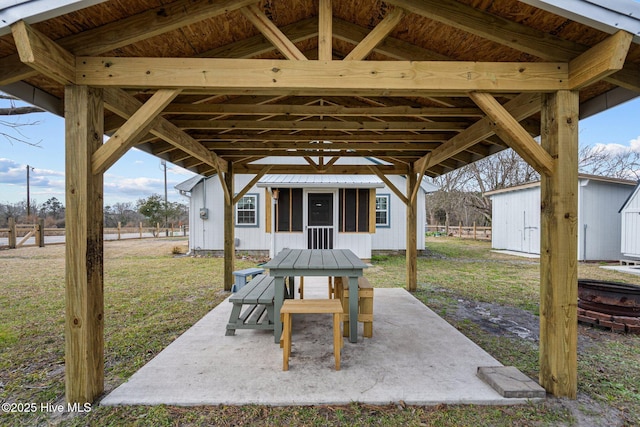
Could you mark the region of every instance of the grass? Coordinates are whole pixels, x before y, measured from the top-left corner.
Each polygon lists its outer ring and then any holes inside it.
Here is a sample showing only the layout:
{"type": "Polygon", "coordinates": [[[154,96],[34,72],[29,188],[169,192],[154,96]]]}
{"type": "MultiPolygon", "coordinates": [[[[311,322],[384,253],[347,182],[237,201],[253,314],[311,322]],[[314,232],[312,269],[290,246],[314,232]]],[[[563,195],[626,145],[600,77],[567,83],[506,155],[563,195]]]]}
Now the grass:
{"type": "MultiPolygon", "coordinates": [[[[579,382],[580,402],[573,404],[552,397],[542,404],[495,407],[462,405],[427,407],[407,406],[401,403],[382,405],[355,404],[339,406],[289,407],[243,406],[173,407],[169,406],[95,407],[90,413],[81,415],[56,415],[40,411],[24,414],[0,413],[0,425],[36,425],[95,426],[252,425],[448,426],[469,425],[513,426],[577,425],[576,415],[601,419],[603,415],[612,414],[624,425],[640,424],[640,338],[580,327],[579,382]]],[[[223,260],[216,258],[173,256],[177,252],[186,252],[186,241],[179,239],[163,239],[151,245],[142,241],[105,242],[105,387],[108,392],[116,387],[220,302],[227,296],[222,290],[223,260]]],[[[64,246],[49,246],[45,248],[27,248],[0,252],[0,402],[19,403],[33,402],[58,404],[64,401],[64,246]]],[[[531,377],[537,378],[538,343],[489,333],[470,320],[453,317],[459,299],[500,304],[523,309],[537,315],[539,268],[538,262],[491,253],[487,243],[435,237],[428,239],[429,255],[418,259],[418,290],[415,295],[504,364],[515,366],[531,377]]],[[[374,257],[366,275],[375,287],[404,287],[405,264],[403,256],[374,257]]],[[[580,276],[628,282],[632,277],[580,264],[580,276]]],[[[237,259],[236,268],[254,267],[255,261],[237,259]]]]}

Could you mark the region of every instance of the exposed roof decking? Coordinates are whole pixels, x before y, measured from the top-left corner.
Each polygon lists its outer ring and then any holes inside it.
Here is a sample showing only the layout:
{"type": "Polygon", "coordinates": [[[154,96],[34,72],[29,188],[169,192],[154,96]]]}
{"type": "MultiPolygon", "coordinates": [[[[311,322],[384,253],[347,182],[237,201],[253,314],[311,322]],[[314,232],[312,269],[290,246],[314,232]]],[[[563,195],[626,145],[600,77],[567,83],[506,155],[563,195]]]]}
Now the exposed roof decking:
{"type": "MultiPolygon", "coordinates": [[[[318,59],[319,10],[317,1],[297,1],[295,9],[284,2],[220,1],[210,5],[204,2],[178,1],[164,5],[154,1],[137,1],[135,7],[113,0],[33,24],[34,28],[78,58],[72,80],[77,84],[124,86],[139,101],[146,102],[150,88],[180,84],[181,92],[161,115],[191,140],[180,147],[160,131],[140,136],[135,146],[200,174],[214,175],[221,161],[233,161],[252,173],[255,160],[267,156],[306,156],[305,149],[311,141],[324,140],[345,144],[339,152],[324,152],[328,163],[333,156],[371,156],[393,164],[386,173],[403,173],[408,167],[457,137],[485,115],[467,95],[471,90],[489,90],[502,106],[524,90],[552,91],[569,81],[567,66],[582,53],[611,36],[606,32],[517,1],[479,2],[475,1],[419,2],[410,0],[337,2],[332,9],[331,49],[333,61],[324,65],[293,61],[262,63],[255,58],[318,59]],[[214,154],[213,158],[194,146],[194,141],[214,154]],[[140,57],[151,58],[138,69],[140,57]],[[202,57],[201,70],[196,69],[197,59],[202,57]],[[498,72],[500,84],[491,83],[498,72]],[[120,66],[123,78],[116,80],[120,66]],[[556,63],[556,77],[550,73],[556,63]],[[204,58],[220,58],[213,63],[204,58]]],[[[0,85],[19,79],[61,99],[63,86],[19,62],[11,33],[0,37],[0,85]]],[[[436,176],[506,148],[509,144],[491,133],[458,150],[444,150],[444,156],[428,164],[425,175],[436,176]]],[[[607,82],[589,81],[581,91],[581,102],[586,102],[621,85],[623,91],[640,88],[640,47],[633,43],[622,71],[604,76],[607,82]]],[[[105,131],[112,134],[131,116],[116,106],[106,104],[105,131]]],[[[539,134],[538,114],[534,111],[518,118],[526,133],[539,134]]],[[[332,173],[355,173],[335,168],[332,173]]],[[[638,17],[625,17],[632,24],[638,17]]]]}

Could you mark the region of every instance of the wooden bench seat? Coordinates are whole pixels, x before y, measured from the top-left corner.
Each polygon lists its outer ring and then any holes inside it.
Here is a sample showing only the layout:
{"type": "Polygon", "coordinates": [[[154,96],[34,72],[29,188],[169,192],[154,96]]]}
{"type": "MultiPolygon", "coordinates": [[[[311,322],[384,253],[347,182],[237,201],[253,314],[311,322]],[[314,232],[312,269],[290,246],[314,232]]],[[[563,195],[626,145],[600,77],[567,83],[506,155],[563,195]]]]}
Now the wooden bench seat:
{"type": "Polygon", "coordinates": [[[226,335],[231,336],[235,335],[235,329],[253,329],[274,330],[274,304],[275,288],[274,286],[275,278],[265,274],[261,274],[256,276],[236,293],[229,298],[229,302],[233,303],[233,308],[226,329],[226,335]]]}
{"type": "Polygon", "coordinates": [[[237,292],[243,288],[247,283],[247,281],[252,279],[256,276],[265,272],[263,268],[248,268],[243,270],[233,271],[234,279],[234,284],[231,290],[233,293],[237,292]]]}
{"type": "MultiPolygon", "coordinates": [[[[364,327],[363,336],[371,339],[373,331],[373,303],[374,289],[368,280],[364,277],[358,277],[358,316],[357,321],[363,323],[364,327]]],[[[334,277],[334,297],[341,300],[344,308],[344,328],[345,334],[349,329],[349,315],[348,311],[349,303],[349,294],[348,277],[334,277]]]]}
{"type": "Polygon", "coordinates": [[[283,324],[283,330],[280,345],[283,349],[283,371],[289,370],[289,358],[291,354],[292,314],[332,314],[333,320],[333,339],[335,366],[335,370],[340,370],[340,353],[343,346],[343,341],[340,326],[343,314],[342,306],[339,300],[331,299],[313,299],[295,300],[289,299],[284,302],[280,312],[283,324]]]}

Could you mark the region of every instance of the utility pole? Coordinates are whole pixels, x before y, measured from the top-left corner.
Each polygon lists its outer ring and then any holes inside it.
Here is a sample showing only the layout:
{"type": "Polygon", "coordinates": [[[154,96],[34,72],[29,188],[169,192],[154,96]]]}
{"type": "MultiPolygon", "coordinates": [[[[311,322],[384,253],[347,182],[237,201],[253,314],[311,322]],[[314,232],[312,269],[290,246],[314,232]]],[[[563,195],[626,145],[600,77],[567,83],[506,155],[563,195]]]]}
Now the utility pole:
{"type": "Polygon", "coordinates": [[[27,218],[29,218],[31,214],[30,203],[30,169],[33,170],[35,169],[27,164],[26,168],[27,176],[27,218]]]}

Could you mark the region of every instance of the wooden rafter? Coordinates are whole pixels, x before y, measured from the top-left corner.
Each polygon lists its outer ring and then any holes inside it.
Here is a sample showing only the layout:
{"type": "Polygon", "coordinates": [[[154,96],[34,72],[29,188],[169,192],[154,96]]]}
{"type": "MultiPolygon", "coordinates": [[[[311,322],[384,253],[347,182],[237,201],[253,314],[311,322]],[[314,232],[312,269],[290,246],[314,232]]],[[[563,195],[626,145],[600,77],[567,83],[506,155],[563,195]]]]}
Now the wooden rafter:
{"type": "Polygon", "coordinates": [[[318,59],[321,61],[328,61],[332,60],[333,23],[332,0],[319,0],[318,7],[318,59]]]}
{"type": "Polygon", "coordinates": [[[364,116],[387,117],[406,117],[410,116],[421,117],[480,117],[484,114],[480,109],[471,107],[464,108],[460,107],[415,107],[403,105],[383,107],[348,107],[340,105],[302,105],[280,104],[265,104],[261,105],[247,104],[186,104],[172,103],[163,110],[163,114],[232,115],[253,116],[259,115],[318,116],[325,115],[335,117],[355,117],[364,116]]]}
{"type": "MultiPolygon", "coordinates": [[[[56,40],[56,44],[75,55],[98,55],[203,20],[255,3],[258,0],[217,0],[209,2],[194,2],[190,0],[181,0],[139,13],[109,24],[56,40]]],[[[35,75],[34,69],[22,63],[17,54],[0,60],[0,86],[26,79],[35,75]]]]}
{"type": "Polygon", "coordinates": [[[152,125],[153,120],[157,117],[158,113],[179,94],[179,90],[175,90],[164,89],[158,91],[128,119],[126,123],[118,129],[114,135],[93,154],[92,159],[92,173],[97,174],[103,173],[110,167],[127,151],[138,141],[138,137],[145,135],[152,125]]]}
{"type": "MultiPolygon", "coordinates": [[[[463,151],[494,134],[495,130],[489,118],[485,117],[454,137],[450,140],[423,157],[415,166],[419,169],[423,168],[422,162],[426,162],[426,169],[443,161],[463,151]]],[[[541,107],[540,102],[540,95],[536,94],[522,94],[510,101],[504,105],[505,110],[518,121],[522,120],[540,111],[541,107]]]]}
{"type": "Polygon", "coordinates": [[[409,198],[402,193],[386,176],[387,173],[381,170],[382,168],[379,166],[374,166],[368,165],[367,168],[381,179],[391,190],[405,205],[409,205],[409,198]]]}
{"type": "MultiPolygon", "coordinates": [[[[553,35],[474,8],[452,0],[389,0],[390,3],[414,13],[443,23],[517,50],[531,54],[548,61],[570,61],[589,49],[588,47],[553,35]]],[[[631,73],[617,73],[606,78],[610,82],[640,92],[640,88],[638,76],[631,73]]]]}
{"type": "Polygon", "coordinates": [[[236,194],[233,198],[233,204],[237,204],[244,195],[273,167],[272,165],[267,165],[257,174],[252,178],[250,182],[245,185],[241,191],[236,194]]]}
{"type": "Polygon", "coordinates": [[[288,59],[293,60],[307,60],[305,56],[285,34],[276,26],[269,19],[255,4],[253,4],[241,9],[241,11],[246,18],[251,21],[258,30],[288,59]]]}
{"type": "Polygon", "coordinates": [[[252,121],[247,120],[174,120],[173,123],[181,129],[229,129],[238,130],[242,129],[251,130],[310,130],[331,131],[335,130],[346,131],[375,131],[379,130],[392,131],[413,131],[417,132],[428,131],[457,131],[465,129],[469,123],[463,122],[450,122],[396,121],[391,122],[369,121],[354,121],[302,120],[295,121],[277,120],[252,121]]]}
{"type": "Polygon", "coordinates": [[[554,162],[550,155],[543,149],[519,123],[502,105],[498,103],[492,95],[487,93],[471,93],[470,97],[487,115],[495,127],[495,132],[526,161],[542,174],[551,176],[554,170],[554,162]]]}
{"type": "MultiPolygon", "coordinates": [[[[227,166],[225,161],[218,158],[216,154],[202,146],[202,144],[189,136],[167,120],[158,116],[152,121],[153,125],[149,130],[155,136],[162,139],[196,158],[217,170],[226,171],[227,166]]],[[[121,90],[115,89],[106,89],[104,95],[105,103],[107,108],[117,114],[126,119],[130,118],[139,108],[143,104],[132,96],[121,90]]]]}
{"type": "Polygon", "coordinates": [[[618,31],[617,33],[601,42],[571,61],[569,64],[569,85],[571,89],[579,89],[587,86],[597,81],[622,69],[633,37],[631,34],[623,31],[618,31]]]}
{"type": "Polygon", "coordinates": [[[346,60],[362,60],[366,58],[383,39],[387,37],[389,33],[393,30],[402,19],[404,15],[404,11],[400,8],[396,8],[389,13],[388,13],[378,25],[343,59],[346,60]]]}
{"type": "Polygon", "coordinates": [[[75,83],[75,57],[70,53],[30,26],[23,21],[19,21],[11,26],[13,35],[19,55],[21,61],[39,72],[50,77],[56,81],[64,85],[75,83]]]}

